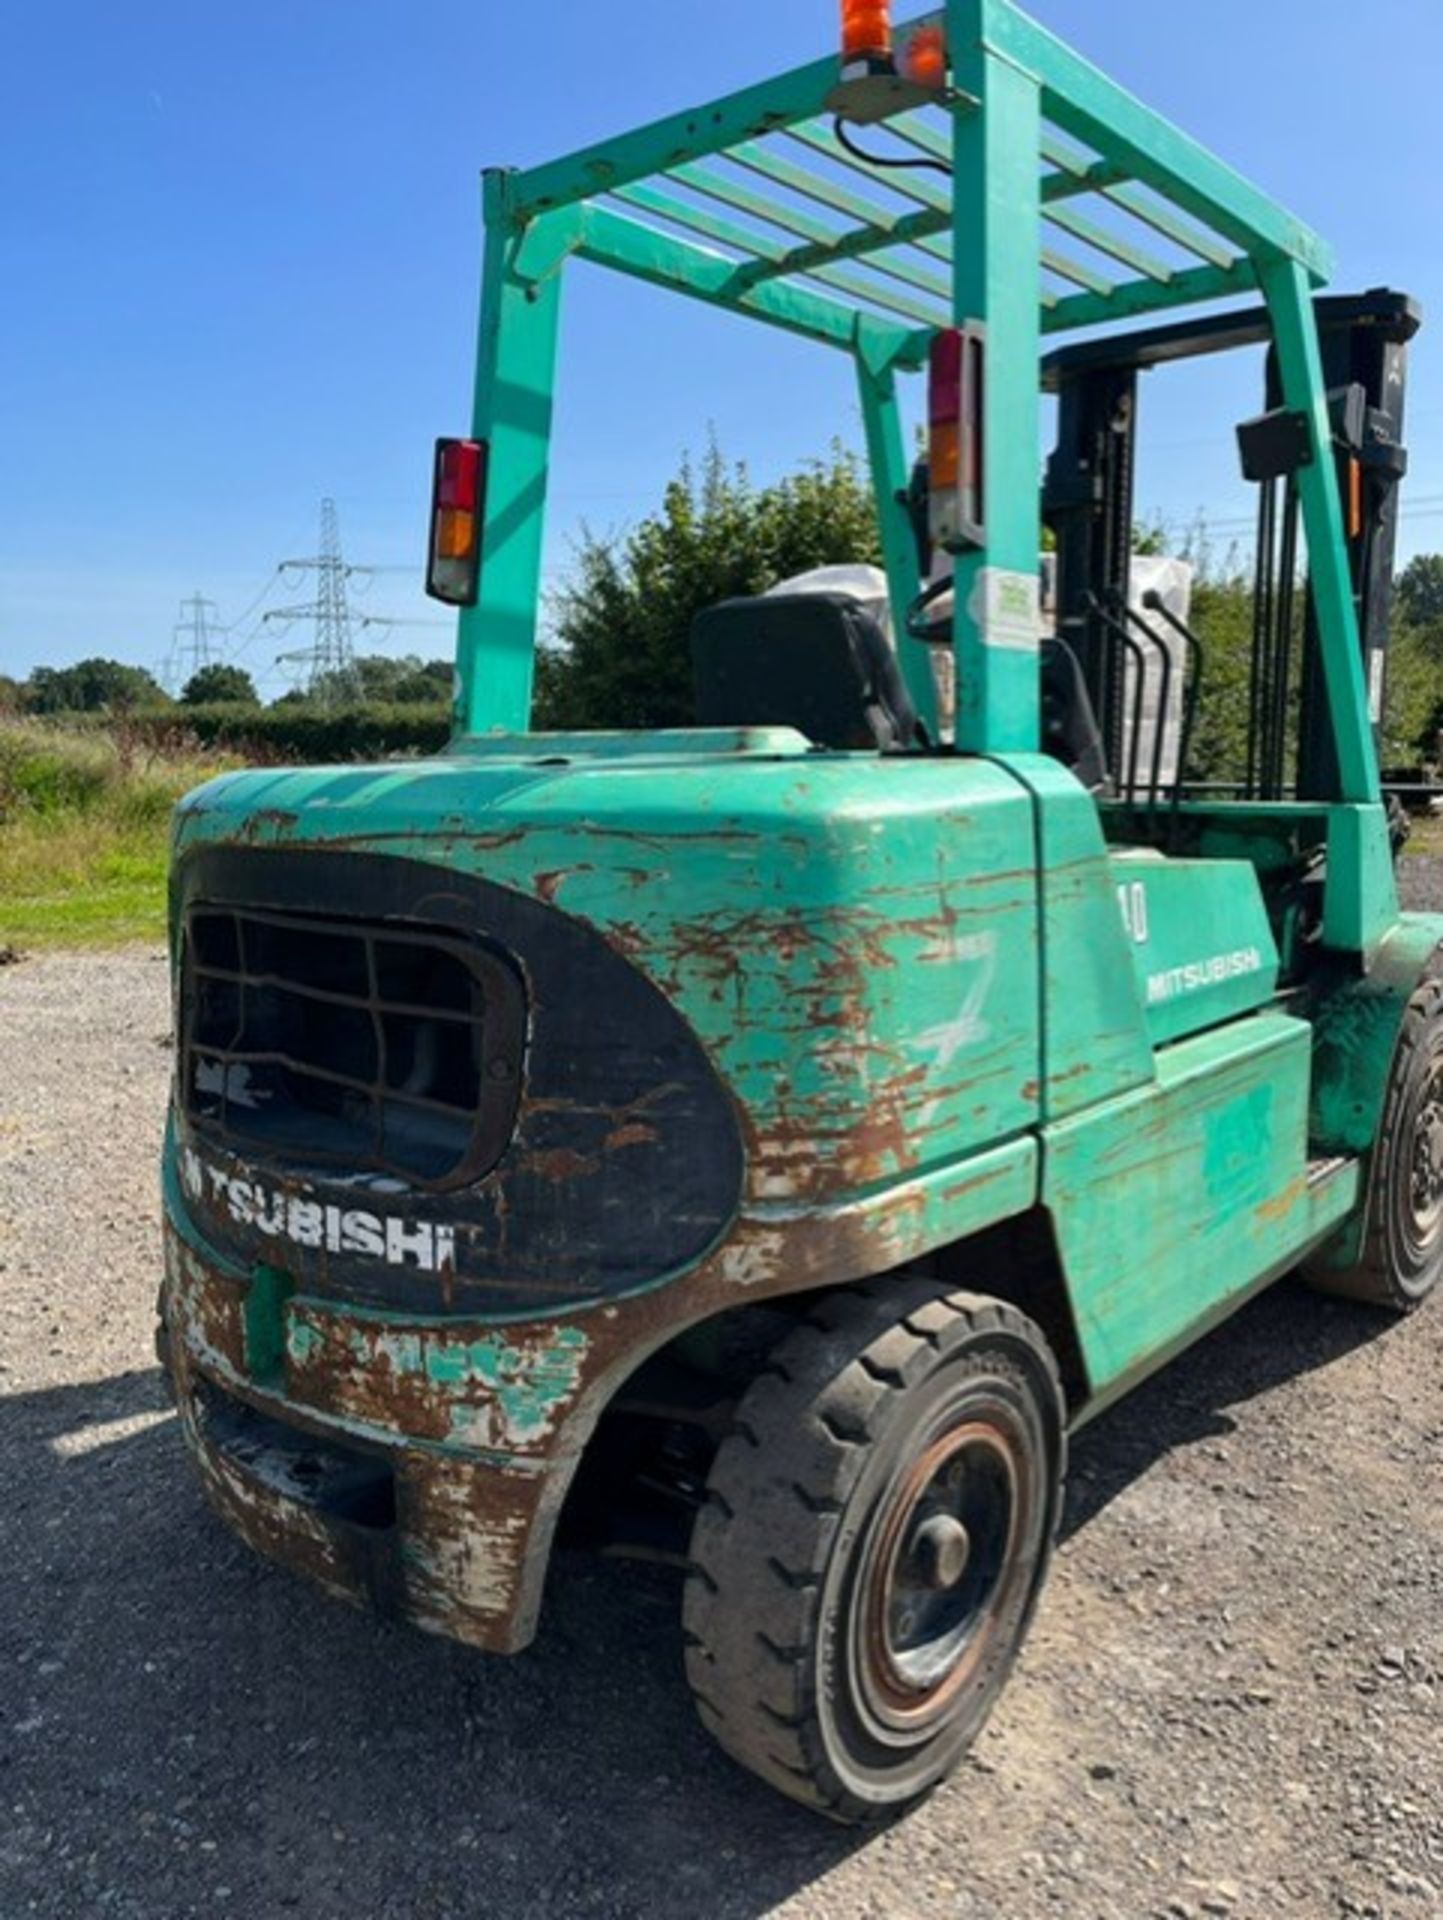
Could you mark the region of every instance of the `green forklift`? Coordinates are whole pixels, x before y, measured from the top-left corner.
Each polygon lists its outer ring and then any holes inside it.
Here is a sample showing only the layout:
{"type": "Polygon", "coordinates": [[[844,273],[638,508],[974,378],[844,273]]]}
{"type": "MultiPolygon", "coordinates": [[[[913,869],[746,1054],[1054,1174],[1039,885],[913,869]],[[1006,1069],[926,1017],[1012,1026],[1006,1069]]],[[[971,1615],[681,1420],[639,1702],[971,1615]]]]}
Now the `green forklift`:
{"type": "Polygon", "coordinates": [[[991,1711],[1035,1611],[1060,1516],[1068,1435],[1283,1274],[1399,1314],[1434,1292],[1443,1258],[1443,917],[1401,914],[1378,756],[1413,304],[1393,292],[1321,298],[1332,260],[1313,233],[1003,0],[962,0],[896,29],[882,0],[844,0],[841,53],[528,172],[488,172],[479,367],[470,437],[437,445],[427,587],[460,612],[454,738],[434,760],[228,774],[188,796],[175,817],[171,923],[178,1060],[164,1156],[165,1260],[158,1341],[204,1492],[241,1537],[336,1595],[492,1653],[530,1644],[557,1542],[682,1567],[684,1666],[703,1722],[732,1756],[793,1799],[846,1823],[888,1817],[949,1773],[991,1711]],[[886,565],[881,603],[819,583],[707,610],[693,632],[697,723],[674,731],[548,735],[529,730],[561,288],[587,262],[817,343],[853,366],[886,565]],[[1141,388],[1176,360],[1256,348],[1263,390],[1237,441],[1259,511],[1247,761],[1226,789],[1189,773],[1209,686],[1209,636],[1177,598],[1136,587],[1132,496],[1141,388]],[[907,406],[926,419],[927,461],[915,472],[907,406]],[[1043,404],[1056,409],[1056,443],[1040,486],[1043,404]]]}

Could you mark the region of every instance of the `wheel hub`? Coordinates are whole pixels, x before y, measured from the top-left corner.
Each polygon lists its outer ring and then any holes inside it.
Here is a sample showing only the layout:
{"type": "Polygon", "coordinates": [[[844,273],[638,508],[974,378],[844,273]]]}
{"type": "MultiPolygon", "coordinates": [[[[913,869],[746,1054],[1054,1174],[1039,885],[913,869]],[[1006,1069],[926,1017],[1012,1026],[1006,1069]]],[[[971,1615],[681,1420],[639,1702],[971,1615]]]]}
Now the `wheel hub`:
{"type": "Polygon", "coordinates": [[[916,1528],[906,1560],[918,1586],[931,1591],[944,1591],[957,1585],[965,1572],[971,1555],[971,1540],[966,1526],[952,1514],[937,1513],[922,1521],[916,1528]]]}
{"type": "Polygon", "coordinates": [[[893,1490],[873,1540],[865,1582],[862,1666],[866,1693],[879,1723],[900,1731],[924,1725],[943,1715],[980,1661],[1000,1591],[1011,1576],[1013,1551],[1025,1501],[1015,1439],[1006,1421],[974,1420],[941,1435],[922,1451],[893,1490]]]}
{"type": "Polygon", "coordinates": [[[1443,1216],[1443,1105],[1438,1096],[1436,1088],[1419,1113],[1414,1140],[1411,1194],[1416,1225],[1426,1234],[1431,1231],[1443,1216]]]}

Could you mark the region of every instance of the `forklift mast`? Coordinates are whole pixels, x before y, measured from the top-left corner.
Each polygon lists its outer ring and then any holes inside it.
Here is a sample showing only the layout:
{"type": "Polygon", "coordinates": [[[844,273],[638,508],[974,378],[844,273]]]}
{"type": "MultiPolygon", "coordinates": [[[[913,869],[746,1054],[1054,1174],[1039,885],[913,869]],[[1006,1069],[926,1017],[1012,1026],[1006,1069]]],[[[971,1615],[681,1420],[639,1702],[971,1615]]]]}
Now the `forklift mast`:
{"type": "MultiPolygon", "coordinates": [[[[1310,580],[1299,580],[1299,469],[1312,460],[1303,417],[1286,409],[1269,316],[1262,309],[1132,332],[1058,351],[1044,362],[1044,388],[1058,396],[1058,440],[1047,469],[1043,514],[1057,541],[1057,631],[1078,656],[1100,725],[1109,766],[1119,771],[1128,761],[1128,654],[1141,651],[1133,632],[1148,625],[1128,603],[1133,554],[1140,374],[1160,366],[1242,347],[1267,345],[1263,415],[1238,429],[1245,476],[1259,489],[1247,766],[1240,798],[1332,801],[1342,797],[1320,657],[1317,609],[1310,580]],[[1293,667],[1298,585],[1303,595],[1300,665],[1293,667]]],[[[1408,461],[1403,441],[1408,346],[1421,324],[1420,309],[1405,295],[1378,288],[1358,297],[1321,297],[1315,306],[1363,668],[1376,747],[1384,707],[1399,494],[1408,461]]],[[[1199,672],[1206,674],[1206,636],[1187,635],[1202,656],[1199,672]]]]}
{"type": "MultiPolygon", "coordinates": [[[[1404,439],[1408,346],[1421,325],[1421,308],[1405,295],[1376,289],[1356,299],[1339,298],[1320,302],[1320,329],[1325,379],[1332,396],[1362,391],[1361,444],[1340,440],[1335,449],[1345,504],[1349,560],[1352,570],[1371,719],[1378,737],[1386,705],[1387,653],[1390,640],[1401,487],[1408,465],[1404,439]]],[[[1322,693],[1316,612],[1310,597],[1307,604],[1298,747],[1297,790],[1300,798],[1329,798],[1337,791],[1337,771],[1322,693]]],[[[1276,405],[1279,386],[1275,356],[1269,355],[1269,406],[1276,405]]]]}

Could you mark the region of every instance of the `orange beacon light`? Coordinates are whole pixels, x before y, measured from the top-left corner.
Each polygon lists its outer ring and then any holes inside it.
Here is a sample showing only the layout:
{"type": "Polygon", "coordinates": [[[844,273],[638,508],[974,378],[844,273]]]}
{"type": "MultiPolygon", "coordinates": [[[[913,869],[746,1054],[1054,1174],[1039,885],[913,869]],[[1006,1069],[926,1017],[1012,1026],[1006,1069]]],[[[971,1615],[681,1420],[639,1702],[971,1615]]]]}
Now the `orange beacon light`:
{"type": "Polygon", "coordinates": [[[843,65],[891,66],[893,49],[890,0],[842,0],[843,65]]]}

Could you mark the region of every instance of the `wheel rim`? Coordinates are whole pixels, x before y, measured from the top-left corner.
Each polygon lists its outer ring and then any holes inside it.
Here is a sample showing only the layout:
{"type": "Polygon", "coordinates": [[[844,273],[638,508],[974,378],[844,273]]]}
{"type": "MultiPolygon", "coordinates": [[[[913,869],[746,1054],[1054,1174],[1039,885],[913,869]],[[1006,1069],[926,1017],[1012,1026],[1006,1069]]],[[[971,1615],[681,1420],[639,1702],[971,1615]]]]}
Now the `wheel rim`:
{"type": "Polygon", "coordinates": [[[1011,1410],[998,1403],[935,1435],[894,1480],[872,1524],[859,1573],[853,1644],[858,1703],[877,1738],[894,1741],[927,1733],[943,1718],[983,1667],[1012,1601],[1027,1590],[1026,1556],[1020,1551],[1036,1501],[1026,1437],[1011,1410]]]}
{"type": "Polygon", "coordinates": [[[1407,1225],[1409,1242],[1417,1258],[1426,1258],[1443,1229],[1443,1057],[1433,1061],[1422,1089],[1413,1132],[1407,1225]]]}

